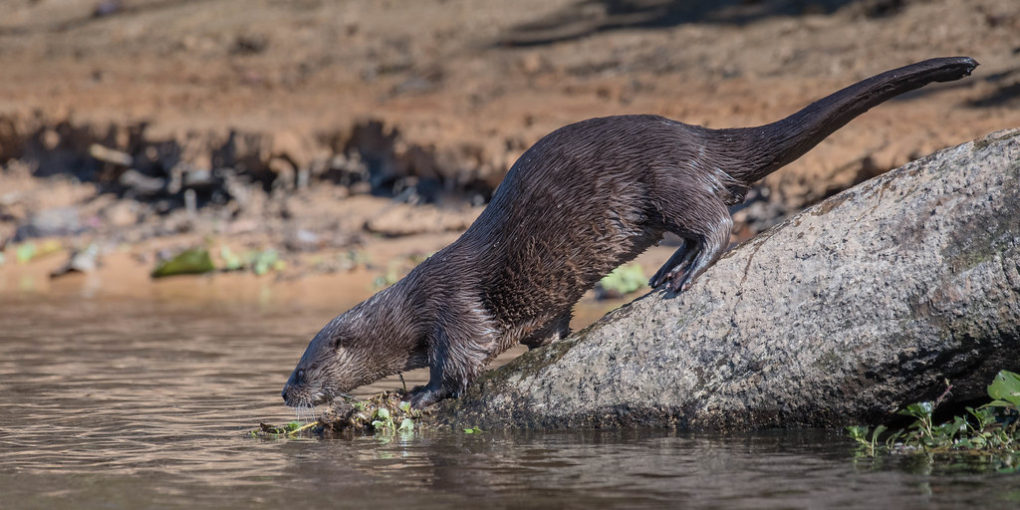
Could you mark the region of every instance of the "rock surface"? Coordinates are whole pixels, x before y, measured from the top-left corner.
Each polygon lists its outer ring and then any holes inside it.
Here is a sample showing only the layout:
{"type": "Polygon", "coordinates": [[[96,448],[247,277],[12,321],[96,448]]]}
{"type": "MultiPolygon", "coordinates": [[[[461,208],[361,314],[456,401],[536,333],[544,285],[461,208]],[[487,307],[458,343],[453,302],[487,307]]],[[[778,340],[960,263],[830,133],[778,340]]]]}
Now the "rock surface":
{"type": "Polygon", "coordinates": [[[947,377],[954,385],[952,398],[958,401],[984,396],[985,386],[999,369],[1020,367],[1020,132],[1014,129],[942,151],[854,187],[811,208],[729,252],[688,291],[676,297],[655,292],[612,313],[594,325],[557,344],[530,352],[479,379],[461,398],[442,403],[441,420],[460,426],[531,428],[669,426],[684,429],[761,428],[795,426],[833,426],[881,420],[905,404],[939,394],[947,377]]]}

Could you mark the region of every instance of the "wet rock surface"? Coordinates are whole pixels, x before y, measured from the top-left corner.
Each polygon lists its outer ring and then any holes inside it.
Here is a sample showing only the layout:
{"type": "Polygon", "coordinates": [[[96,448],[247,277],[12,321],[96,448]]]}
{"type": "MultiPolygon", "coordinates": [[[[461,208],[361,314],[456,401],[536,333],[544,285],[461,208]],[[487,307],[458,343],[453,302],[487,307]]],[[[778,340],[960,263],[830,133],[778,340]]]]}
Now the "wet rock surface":
{"type": "Polygon", "coordinates": [[[657,291],[614,312],[592,326],[550,347],[535,350],[482,377],[459,399],[442,402],[437,419],[458,426],[533,428],[664,426],[686,429],[744,429],[801,426],[833,426],[884,420],[903,405],[940,394],[947,378],[955,385],[951,399],[957,403],[985,395],[985,385],[999,369],[1020,367],[1020,208],[1020,130],[1012,130],[947,149],[870,180],[814,206],[729,252],[685,293],[673,297],[657,291]]]}

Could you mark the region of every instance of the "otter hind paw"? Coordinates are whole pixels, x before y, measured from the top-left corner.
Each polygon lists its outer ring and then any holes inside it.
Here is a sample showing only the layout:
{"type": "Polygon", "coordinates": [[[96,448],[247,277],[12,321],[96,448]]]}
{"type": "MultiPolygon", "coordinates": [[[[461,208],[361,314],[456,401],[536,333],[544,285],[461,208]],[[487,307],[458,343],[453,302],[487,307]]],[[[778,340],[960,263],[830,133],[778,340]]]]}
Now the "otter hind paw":
{"type": "Polygon", "coordinates": [[[693,272],[691,264],[686,262],[680,265],[671,267],[664,266],[649,282],[651,288],[657,288],[663,285],[671,292],[678,293],[686,289],[692,281],[691,277],[693,272]]]}
{"type": "Polygon", "coordinates": [[[411,406],[416,409],[423,409],[439,401],[451,396],[447,390],[432,388],[426,386],[416,388],[411,392],[410,399],[411,406]]]}

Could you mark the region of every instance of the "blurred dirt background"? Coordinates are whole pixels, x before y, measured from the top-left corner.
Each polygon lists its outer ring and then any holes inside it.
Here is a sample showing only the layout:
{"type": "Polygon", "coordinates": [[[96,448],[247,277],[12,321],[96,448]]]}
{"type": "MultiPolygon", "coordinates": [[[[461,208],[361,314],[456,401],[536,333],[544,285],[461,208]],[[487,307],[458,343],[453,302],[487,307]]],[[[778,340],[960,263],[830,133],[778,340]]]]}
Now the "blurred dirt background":
{"type": "MultiPolygon", "coordinates": [[[[881,106],[852,122],[803,158],[766,179],[735,214],[738,242],[827,196],[930,152],[1000,129],[1020,126],[1020,4],[1015,0],[677,0],[519,0],[511,2],[452,0],[0,0],[0,249],[0,294],[84,288],[130,293],[149,286],[148,273],[159,260],[187,247],[208,246],[219,268],[229,256],[221,250],[276,250],[285,264],[274,264],[275,282],[318,280],[322,293],[295,286],[292,295],[329,301],[334,280],[308,275],[347,275],[355,279],[359,296],[388,283],[424,256],[451,241],[478,213],[514,160],[541,136],[562,125],[590,117],[629,113],[653,113],[708,127],[750,126],[778,119],[835,90],[876,73],[930,57],[968,54],[983,64],[969,80],[931,86],[881,106]],[[88,278],[57,284],[45,277],[88,248],[98,267],[80,266],[88,278]],[[27,243],[36,244],[30,257],[17,250],[27,243]],[[46,239],[57,242],[53,250],[38,249],[46,239]]],[[[672,248],[662,247],[642,259],[650,267],[665,259],[672,248]]]]}

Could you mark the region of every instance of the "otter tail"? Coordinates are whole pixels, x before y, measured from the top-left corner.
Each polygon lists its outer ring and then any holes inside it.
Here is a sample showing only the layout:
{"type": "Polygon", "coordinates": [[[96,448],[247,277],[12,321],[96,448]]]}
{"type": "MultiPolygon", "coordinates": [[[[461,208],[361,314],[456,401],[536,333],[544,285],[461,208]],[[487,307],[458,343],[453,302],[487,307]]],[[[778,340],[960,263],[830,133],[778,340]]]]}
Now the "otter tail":
{"type": "Polygon", "coordinates": [[[969,56],[931,59],[882,73],[859,82],[817,101],[788,117],[776,122],[759,127],[713,130],[713,146],[723,148],[726,154],[720,154],[723,158],[740,160],[735,168],[729,169],[732,176],[747,183],[754,182],[798,158],[832,133],[872,107],[899,95],[934,82],[954,81],[969,75],[978,63],[969,56]]]}

